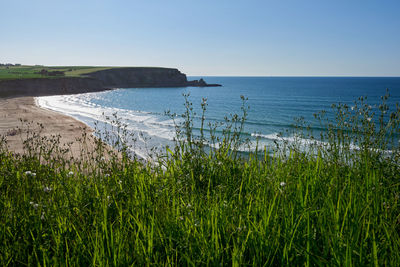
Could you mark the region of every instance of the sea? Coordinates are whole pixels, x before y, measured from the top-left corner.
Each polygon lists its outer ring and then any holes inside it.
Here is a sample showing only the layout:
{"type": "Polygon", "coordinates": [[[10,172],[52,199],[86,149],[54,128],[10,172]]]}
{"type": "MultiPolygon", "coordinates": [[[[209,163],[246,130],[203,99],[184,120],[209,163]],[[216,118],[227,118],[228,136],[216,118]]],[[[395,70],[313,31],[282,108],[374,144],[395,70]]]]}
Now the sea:
{"type": "MultiPolygon", "coordinates": [[[[396,103],[400,103],[400,77],[214,77],[188,77],[188,80],[203,78],[208,83],[221,83],[221,87],[150,88],[127,88],[101,92],[80,94],[38,97],[36,101],[39,106],[71,116],[98,130],[100,135],[103,130],[116,131],[118,125],[124,125],[124,138],[131,146],[135,154],[143,158],[148,158],[153,151],[164,152],[166,146],[173,146],[176,135],[176,125],[183,122],[182,114],[186,112],[185,101],[191,102],[194,135],[199,137],[202,114],[202,102],[206,100],[204,131],[206,138],[210,138],[210,125],[220,125],[214,133],[218,136],[222,136],[223,130],[229,120],[236,114],[240,117],[244,116],[243,109],[247,112],[241,137],[250,140],[245,146],[239,148],[244,151],[251,151],[257,149],[273,149],[277,142],[283,138],[288,141],[294,140],[296,125],[302,120],[317,132],[326,130],[313,115],[324,110],[327,118],[334,119],[336,115],[331,105],[341,103],[353,108],[357,99],[364,97],[372,112],[377,112],[382,97],[389,92],[390,96],[387,103],[392,112],[396,107],[396,103]]],[[[373,119],[378,120],[376,115],[373,119]]]]}

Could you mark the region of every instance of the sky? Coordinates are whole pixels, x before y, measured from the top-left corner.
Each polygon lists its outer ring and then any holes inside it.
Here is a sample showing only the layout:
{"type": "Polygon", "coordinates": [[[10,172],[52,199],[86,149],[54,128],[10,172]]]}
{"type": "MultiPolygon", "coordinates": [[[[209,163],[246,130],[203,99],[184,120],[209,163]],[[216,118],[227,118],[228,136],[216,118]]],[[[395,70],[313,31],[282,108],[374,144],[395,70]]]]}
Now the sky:
{"type": "Polygon", "coordinates": [[[400,0],[270,0],[129,0],[72,0],[68,1],[22,0],[0,0],[0,62],[64,66],[68,65],[99,66],[156,66],[177,68],[188,75],[243,76],[400,76],[400,0]]]}

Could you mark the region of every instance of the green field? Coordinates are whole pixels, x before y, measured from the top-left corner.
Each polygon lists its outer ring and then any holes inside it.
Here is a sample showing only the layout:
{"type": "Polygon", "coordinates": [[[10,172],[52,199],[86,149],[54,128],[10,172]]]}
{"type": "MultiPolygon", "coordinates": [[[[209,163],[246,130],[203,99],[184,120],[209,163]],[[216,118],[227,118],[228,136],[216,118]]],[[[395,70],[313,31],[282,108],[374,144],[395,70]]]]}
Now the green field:
{"type": "Polygon", "coordinates": [[[61,71],[65,73],[65,77],[81,77],[92,72],[109,69],[113,67],[101,67],[79,66],[59,66],[55,67],[41,66],[26,66],[10,66],[8,67],[4,66],[0,66],[0,80],[26,79],[31,78],[56,78],[61,76],[51,76],[39,74],[40,71],[44,69],[50,72],[53,71],[61,71]]]}
{"type": "MultiPolygon", "coordinates": [[[[0,141],[0,265],[73,266],[267,266],[400,266],[400,144],[391,137],[399,134],[400,108],[391,111],[389,120],[376,126],[371,119],[369,106],[361,100],[354,110],[342,104],[334,107],[337,112],[336,121],[320,120],[328,129],[328,133],[321,137],[329,146],[318,144],[305,152],[295,144],[252,153],[247,158],[240,158],[237,149],[242,142],[240,135],[241,123],[247,115],[229,118],[225,125],[225,138],[213,140],[220,145],[205,153],[203,136],[193,137],[191,105],[187,103],[184,123],[177,125],[177,149],[169,150],[152,160],[157,164],[145,164],[126,156],[129,147],[121,143],[121,137],[126,138],[124,125],[113,122],[117,130],[116,136],[111,132],[103,137],[121,150],[123,159],[116,155],[107,160],[103,158],[105,147],[102,142],[98,142],[98,153],[87,159],[70,160],[68,148],[59,147],[58,138],[41,138],[33,133],[25,136],[26,156],[15,156],[6,149],[5,143],[0,141]],[[352,144],[359,144],[360,150],[350,149],[352,144]],[[390,146],[391,154],[384,153],[390,146]]],[[[383,102],[380,115],[389,113],[388,107],[383,102]]],[[[211,125],[211,134],[216,129],[211,125]]],[[[82,151],[86,147],[82,140],[82,151]]]]}

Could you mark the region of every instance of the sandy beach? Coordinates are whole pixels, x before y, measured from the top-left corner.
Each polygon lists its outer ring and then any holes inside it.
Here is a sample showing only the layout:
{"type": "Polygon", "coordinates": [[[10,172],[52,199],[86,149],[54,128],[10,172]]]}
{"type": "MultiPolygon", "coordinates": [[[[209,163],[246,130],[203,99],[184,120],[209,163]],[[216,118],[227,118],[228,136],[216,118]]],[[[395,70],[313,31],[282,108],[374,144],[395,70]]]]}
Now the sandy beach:
{"type": "Polygon", "coordinates": [[[86,133],[87,139],[85,143],[89,151],[93,151],[94,145],[94,138],[91,134],[92,130],[83,123],[72,118],[53,111],[43,109],[37,106],[33,97],[17,97],[13,98],[0,98],[0,136],[5,136],[9,150],[16,153],[24,153],[23,140],[27,139],[28,129],[31,134],[35,133],[40,135],[40,137],[49,137],[60,134],[60,148],[69,144],[70,149],[69,156],[79,157],[82,145],[77,139],[82,138],[83,134],[86,133]]]}

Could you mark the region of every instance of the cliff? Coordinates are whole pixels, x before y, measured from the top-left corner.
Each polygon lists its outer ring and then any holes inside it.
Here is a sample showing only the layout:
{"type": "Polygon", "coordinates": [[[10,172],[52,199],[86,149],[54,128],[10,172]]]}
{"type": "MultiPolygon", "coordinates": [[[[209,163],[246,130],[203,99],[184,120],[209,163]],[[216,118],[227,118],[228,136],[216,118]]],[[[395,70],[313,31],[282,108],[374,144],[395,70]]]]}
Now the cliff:
{"type": "Polygon", "coordinates": [[[101,91],[106,90],[101,81],[91,78],[70,77],[68,78],[55,78],[49,79],[45,78],[23,79],[8,80],[0,81],[0,97],[29,96],[42,96],[49,95],[72,94],[91,92],[101,91]]]}
{"type": "Polygon", "coordinates": [[[167,68],[133,67],[131,68],[114,68],[93,72],[81,77],[38,78],[26,79],[0,80],[0,97],[9,97],[22,95],[27,96],[37,96],[48,95],[67,94],[82,93],[100,91],[116,88],[133,88],[156,87],[179,87],[194,86],[198,87],[221,86],[217,84],[207,84],[203,79],[192,81],[188,81],[186,75],[175,69],[167,68]]]}

